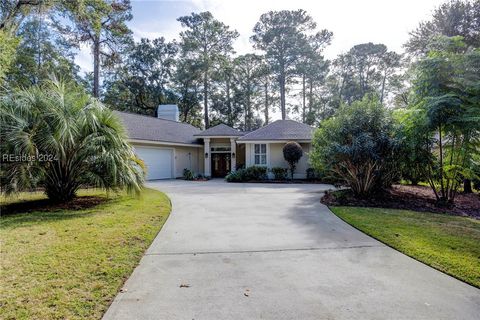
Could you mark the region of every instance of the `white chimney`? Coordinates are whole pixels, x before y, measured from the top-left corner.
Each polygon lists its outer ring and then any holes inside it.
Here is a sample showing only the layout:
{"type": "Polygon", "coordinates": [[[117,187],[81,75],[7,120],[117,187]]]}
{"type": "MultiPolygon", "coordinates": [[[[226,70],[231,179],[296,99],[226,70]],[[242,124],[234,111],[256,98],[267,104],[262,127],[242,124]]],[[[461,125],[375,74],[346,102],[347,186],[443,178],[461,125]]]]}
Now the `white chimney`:
{"type": "Polygon", "coordinates": [[[157,117],[163,119],[170,120],[178,122],[179,120],[179,111],[177,105],[170,104],[166,104],[164,105],[159,105],[157,109],[157,117]]]}

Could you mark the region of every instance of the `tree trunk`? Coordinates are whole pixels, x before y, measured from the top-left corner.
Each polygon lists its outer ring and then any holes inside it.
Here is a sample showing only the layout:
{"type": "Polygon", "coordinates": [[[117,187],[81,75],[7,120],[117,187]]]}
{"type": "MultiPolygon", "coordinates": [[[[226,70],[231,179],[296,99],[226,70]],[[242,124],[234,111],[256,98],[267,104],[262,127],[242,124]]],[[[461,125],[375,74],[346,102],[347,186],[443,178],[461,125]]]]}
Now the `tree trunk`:
{"type": "Polygon", "coordinates": [[[250,130],[251,130],[252,124],[252,113],[251,106],[250,87],[248,90],[246,108],[247,106],[247,129],[250,130]]]}
{"type": "Polygon", "coordinates": [[[467,193],[471,193],[473,192],[472,188],[472,184],[470,179],[465,179],[463,180],[464,188],[464,193],[469,194],[467,193]]]}
{"type": "Polygon", "coordinates": [[[99,87],[100,59],[100,41],[99,36],[95,36],[93,44],[94,67],[94,75],[93,92],[93,96],[97,98],[99,97],[99,87]]]}
{"type": "MultiPolygon", "coordinates": [[[[310,77],[309,84],[309,102],[308,111],[309,117],[311,117],[313,109],[313,82],[311,78],[310,77]]],[[[312,123],[307,123],[310,125],[312,125],[314,121],[314,119],[312,118],[308,120],[312,123]]]]}
{"type": "Polygon", "coordinates": [[[439,176],[441,192],[441,202],[447,202],[447,197],[448,197],[445,191],[444,180],[444,175],[443,150],[442,129],[441,125],[439,128],[439,176]]]}
{"type": "Polygon", "coordinates": [[[265,125],[268,125],[269,123],[269,109],[268,92],[268,81],[266,80],[264,85],[265,103],[264,116],[265,114],[265,125]]]}
{"type": "Polygon", "coordinates": [[[306,121],[306,82],[305,75],[302,75],[302,122],[305,123],[306,121]]]}
{"type": "Polygon", "coordinates": [[[279,77],[280,95],[280,100],[281,106],[280,104],[281,110],[282,120],[285,120],[286,118],[286,106],[285,87],[285,75],[282,73],[279,77]]]}
{"type": "Polygon", "coordinates": [[[52,163],[50,175],[47,175],[45,185],[45,192],[50,201],[60,203],[67,202],[75,198],[79,185],[76,178],[70,175],[67,169],[65,163],[61,163],[57,161],[58,162],[52,163]]]}
{"type": "Polygon", "coordinates": [[[228,125],[232,127],[233,125],[233,119],[231,103],[230,92],[230,79],[231,78],[227,77],[226,88],[227,101],[228,119],[228,125]]]}
{"type": "Polygon", "coordinates": [[[34,77],[34,84],[37,84],[39,81],[42,64],[42,47],[43,39],[39,38],[42,30],[43,24],[43,16],[39,10],[38,14],[40,15],[38,22],[40,23],[35,31],[37,34],[36,40],[37,40],[36,46],[37,48],[37,71],[35,76],[34,77]]]}
{"type": "Polygon", "coordinates": [[[385,88],[386,79],[387,75],[385,71],[382,81],[381,91],[381,95],[380,102],[383,104],[385,88]]]}
{"type": "Polygon", "coordinates": [[[204,110],[204,115],[205,129],[208,129],[209,127],[209,123],[208,104],[208,69],[205,69],[204,73],[203,90],[204,110]]]}

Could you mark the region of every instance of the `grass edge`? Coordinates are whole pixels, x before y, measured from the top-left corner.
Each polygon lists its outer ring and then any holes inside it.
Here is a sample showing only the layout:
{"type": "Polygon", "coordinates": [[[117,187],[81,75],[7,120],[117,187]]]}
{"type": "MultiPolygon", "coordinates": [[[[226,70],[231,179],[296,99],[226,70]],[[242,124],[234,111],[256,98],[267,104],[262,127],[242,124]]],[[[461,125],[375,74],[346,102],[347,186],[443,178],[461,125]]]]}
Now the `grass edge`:
{"type": "MultiPolygon", "coordinates": [[[[468,285],[474,288],[480,289],[480,287],[461,279],[453,274],[446,272],[428,264],[425,262],[420,260],[415,257],[408,254],[396,248],[367,232],[362,230],[348,222],[344,219],[335,213],[331,208],[331,206],[326,206],[333,214],[344,222],[357,230],[381,243],[394,250],[414,260],[423,264],[424,265],[444,274],[462,282],[463,283],[468,285]]],[[[384,209],[390,209],[388,208],[366,207],[360,207],[362,208],[371,209],[369,208],[384,209]]],[[[337,206],[346,208],[345,207],[355,208],[357,207],[345,206],[337,206]]],[[[417,211],[410,210],[410,211],[417,212],[417,211]]],[[[436,212],[431,214],[437,214],[436,212]]]]}

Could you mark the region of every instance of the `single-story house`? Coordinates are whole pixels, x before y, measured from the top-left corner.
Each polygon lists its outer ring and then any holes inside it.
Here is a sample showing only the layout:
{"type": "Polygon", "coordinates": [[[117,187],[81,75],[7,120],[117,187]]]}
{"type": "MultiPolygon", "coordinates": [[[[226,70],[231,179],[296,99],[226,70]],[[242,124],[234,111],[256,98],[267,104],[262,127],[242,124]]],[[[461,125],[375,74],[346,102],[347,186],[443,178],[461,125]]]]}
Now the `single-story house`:
{"type": "Polygon", "coordinates": [[[147,116],[116,111],[117,115],[121,118],[127,130],[129,141],[134,148],[136,153],[144,162],[147,168],[147,180],[178,178],[183,176],[183,169],[188,169],[197,174],[201,174],[207,177],[222,177],[240,167],[259,166],[264,166],[268,168],[279,167],[289,168],[283,156],[283,147],[287,141],[296,141],[301,145],[304,151],[304,155],[299,161],[294,178],[301,179],[306,178],[306,171],[309,166],[308,154],[310,150],[312,137],[314,128],[302,123],[291,120],[278,120],[251,132],[243,132],[223,124],[212,127],[203,131],[189,124],[178,121],[179,114],[176,105],[160,105],[157,112],[158,117],[147,116]]]}

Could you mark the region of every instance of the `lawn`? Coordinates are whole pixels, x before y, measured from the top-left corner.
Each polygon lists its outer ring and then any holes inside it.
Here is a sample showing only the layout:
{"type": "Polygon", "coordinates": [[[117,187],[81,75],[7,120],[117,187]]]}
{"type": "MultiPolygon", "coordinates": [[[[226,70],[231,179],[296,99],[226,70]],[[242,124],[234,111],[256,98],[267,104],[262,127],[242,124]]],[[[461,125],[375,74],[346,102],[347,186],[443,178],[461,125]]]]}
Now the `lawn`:
{"type": "MultiPolygon", "coordinates": [[[[87,209],[76,210],[60,208],[4,215],[1,220],[1,286],[0,301],[2,312],[1,319],[100,319],[114,297],[133,270],[148,247],[167,219],[171,208],[169,200],[163,193],[145,188],[139,198],[126,195],[105,194],[99,191],[81,191],[80,196],[98,197],[107,198],[103,202],[87,209]]],[[[40,193],[22,194],[13,201],[37,201],[44,196],[40,193]]],[[[9,201],[2,197],[2,202],[9,201]]]]}
{"type": "Polygon", "coordinates": [[[375,208],[343,207],[330,207],[333,212],[348,223],[369,235],[398,250],[426,264],[466,282],[480,288],[480,221],[475,219],[434,213],[418,212],[406,210],[375,208]]]}

